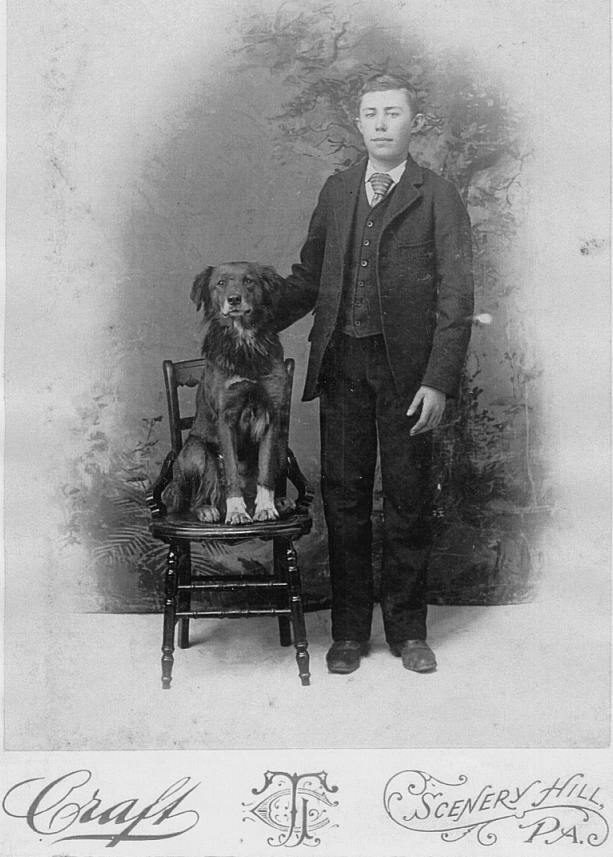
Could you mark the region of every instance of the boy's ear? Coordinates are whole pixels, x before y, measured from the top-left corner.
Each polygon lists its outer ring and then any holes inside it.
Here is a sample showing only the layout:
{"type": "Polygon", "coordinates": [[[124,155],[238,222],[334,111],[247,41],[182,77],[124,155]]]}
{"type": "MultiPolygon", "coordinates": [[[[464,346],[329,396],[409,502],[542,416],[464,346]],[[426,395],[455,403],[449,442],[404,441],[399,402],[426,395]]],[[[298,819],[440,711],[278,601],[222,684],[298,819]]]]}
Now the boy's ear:
{"type": "Polygon", "coordinates": [[[424,128],[426,121],[426,116],[422,113],[418,113],[414,116],[411,130],[413,134],[414,133],[418,133],[424,128]]]}
{"type": "Polygon", "coordinates": [[[209,283],[215,267],[209,266],[196,277],[193,283],[190,294],[190,298],[196,306],[199,311],[203,304],[208,305],[209,301],[209,283]]]}

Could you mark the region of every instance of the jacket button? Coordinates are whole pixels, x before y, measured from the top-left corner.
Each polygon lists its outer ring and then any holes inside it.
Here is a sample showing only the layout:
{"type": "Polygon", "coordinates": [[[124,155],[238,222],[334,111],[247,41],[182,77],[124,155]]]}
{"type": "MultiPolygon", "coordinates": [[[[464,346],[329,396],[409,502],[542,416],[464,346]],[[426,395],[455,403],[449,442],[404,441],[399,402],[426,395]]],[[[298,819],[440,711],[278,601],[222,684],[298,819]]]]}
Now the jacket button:
{"type": "Polygon", "coordinates": [[[366,239],[363,243],[364,246],[370,246],[370,240],[366,239]]]}
{"type": "Polygon", "coordinates": [[[361,262],[361,266],[363,267],[367,267],[368,263],[368,261],[366,260],[362,260],[361,262]]]}
{"type": "Polygon", "coordinates": [[[367,227],[370,228],[372,228],[374,226],[374,222],[371,220],[370,219],[367,223],[367,227]]]}

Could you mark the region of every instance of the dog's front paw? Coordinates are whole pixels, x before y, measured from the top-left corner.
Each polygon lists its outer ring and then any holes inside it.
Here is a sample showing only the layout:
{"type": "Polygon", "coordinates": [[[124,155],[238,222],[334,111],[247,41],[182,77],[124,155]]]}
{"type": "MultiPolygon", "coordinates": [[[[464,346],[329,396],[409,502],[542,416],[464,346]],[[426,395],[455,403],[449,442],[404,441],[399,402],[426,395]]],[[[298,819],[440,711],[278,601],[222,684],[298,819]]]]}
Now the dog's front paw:
{"type": "Polygon", "coordinates": [[[270,521],[278,519],[279,513],[275,505],[274,494],[273,490],[258,484],[255,505],[254,520],[259,522],[264,521],[270,521]]]}
{"type": "Polygon", "coordinates": [[[226,514],[225,523],[233,525],[246,524],[251,523],[252,519],[247,510],[243,497],[228,497],[226,501],[226,514]]]}
{"type": "Polygon", "coordinates": [[[216,507],[208,505],[200,506],[193,511],[200,522],[207,523],[215,523],[219,521],[221,516],[219,511],[216,507]]]}

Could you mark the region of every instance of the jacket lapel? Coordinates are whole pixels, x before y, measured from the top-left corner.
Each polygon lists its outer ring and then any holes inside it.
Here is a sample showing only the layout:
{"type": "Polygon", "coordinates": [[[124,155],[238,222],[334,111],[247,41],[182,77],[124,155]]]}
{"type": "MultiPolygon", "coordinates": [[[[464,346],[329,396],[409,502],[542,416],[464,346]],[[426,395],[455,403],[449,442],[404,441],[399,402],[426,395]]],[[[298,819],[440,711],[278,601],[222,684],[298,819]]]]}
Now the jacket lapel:
{"type": "Polygon", "coordinates": [[[409,207],[422,195],[423,175],[421,167],[409,156],[406,168],[400,180],[394,190],[385,212],[382,226],[382,230],[385,230],[392,220],[409,207]]]}
{"type": "Polygon", "coordinates": [[[354,213],[364,176],[367,162],[365,158],[353,167],[338,175],[342,180],[338,189],[339,197],[338,202],[334,207],[338,228],[343,257],[345,258],[350,238],[351,227],[354,213]]]}

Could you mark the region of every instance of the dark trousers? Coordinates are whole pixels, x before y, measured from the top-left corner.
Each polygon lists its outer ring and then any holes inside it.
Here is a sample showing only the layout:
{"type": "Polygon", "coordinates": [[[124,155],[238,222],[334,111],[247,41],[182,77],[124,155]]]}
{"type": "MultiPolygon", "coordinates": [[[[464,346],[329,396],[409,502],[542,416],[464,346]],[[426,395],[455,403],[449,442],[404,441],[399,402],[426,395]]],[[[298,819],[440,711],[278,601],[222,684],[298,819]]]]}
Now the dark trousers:
{"type": "Polygon", "coordinates": [[[381,603],[386,639],[392,645],[411,639],[426,639],[426,568],[431,539],[429,496],[431,453],[431,434],[425,433],[411,438],[409,431],[418,418],[405,416],[411,402],[397,395],[388,364],[382,336],[356,338],[337,334],[327,352],[322,369],[320,417],[321,422],[322,490],[328,533],[332,596],[332,635],[335,640],[347,639],[367,641],[370,635],[373,606],[372,533],[372,498],[378,438],[379,444],[384,502],[384,526],[381,592],[381,603]]]}

